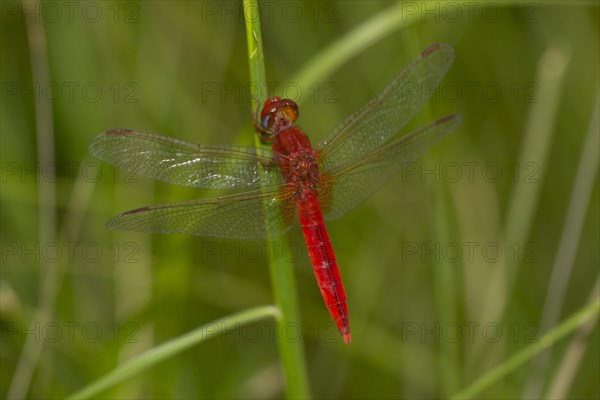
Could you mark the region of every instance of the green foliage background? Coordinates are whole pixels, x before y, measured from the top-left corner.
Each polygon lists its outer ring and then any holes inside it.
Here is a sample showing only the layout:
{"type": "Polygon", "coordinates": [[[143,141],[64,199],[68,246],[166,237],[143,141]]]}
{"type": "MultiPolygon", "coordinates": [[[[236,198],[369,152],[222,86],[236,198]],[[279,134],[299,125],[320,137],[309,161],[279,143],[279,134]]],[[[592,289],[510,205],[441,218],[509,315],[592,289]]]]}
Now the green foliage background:
{"type": "MultiPolygon", "coordinates": [[[[267,265],[270,252],[282,252],[294,265],[302,321],[290,327],[288,340],[304,341],[311,392],[318,398],[450,397],[540,338],[548,330],[584,306],[597,292],[599,258],[598,125],[592,122],[599,105],[599,11],[596,3],[397,3],[381,1],[261,3],[261,24],[270,94],[302,98],[300,124],[315,144],[339,121],[373,96],[427,45],[443,40],[456,48],[456,59],[440,90],[403,133],[443,114],[462,113],[464,126],[354,211],[329,225],[348,295],[354,343],[344,347],[322,303],[299,228],[292,230],[286,249],[273,244],[106,231],[104,223],[111,215],[136,207],[171,201],[218,196],[225,193],[177,187],[129,176],[88,156],[87,145],[95,135],[118,126],[153,131],[192,142],[254,145],[245,31],[241,2],[177,2],[57,2],[2,2],[1,75],[2,239],[0,397],[16,392],[31,398],[61,398],[78,390],[133,356],[227,314],[273,302],[267,265]],[[363,24],[401,10],[398,25],[326,75],[307,71],[305,67],[325,62],[318,58],[363,24]],[[576,191],[577,172],[586,151],[595,162],[583,191],[576,191]],[[563,297],[550,282],[557,265],[566,288],[563,297]],[[44,22],[38,36],[27,29],[26,15],[44,22]],[[45,41],[48,55],[32,53],[31,42],[45,41]],[[563,245],[574,250],[573,259],[557,259],[563,245]],[[541,323],[545,310],[558,318],[549,327],[541,323]],[[584,222],[579,230],[564,231],[577,218],[584,222]],[[306,75],[313,79],[309,85],[299,86],[306,75]],[[15,379],[18,363],[24,363],[19,378],[15,379]],[[39,81],[39,70],[49,79],[39,81]]],[[[250,324],[201,344],[105,392],[103,398],[278,398],[286,392],[271,321],[250,324]]],[[[564,388],[567,397],[599,398],[598,325],[580,339],[585,351],[573,366],[568,366],[570,336],[556,344],[541,361],[518,368],[480,394],[483,399],[549,395],[558,376],[574,375],[564,388]]],[[[335,57],[352,54],[352,44],[335,57]]]]}

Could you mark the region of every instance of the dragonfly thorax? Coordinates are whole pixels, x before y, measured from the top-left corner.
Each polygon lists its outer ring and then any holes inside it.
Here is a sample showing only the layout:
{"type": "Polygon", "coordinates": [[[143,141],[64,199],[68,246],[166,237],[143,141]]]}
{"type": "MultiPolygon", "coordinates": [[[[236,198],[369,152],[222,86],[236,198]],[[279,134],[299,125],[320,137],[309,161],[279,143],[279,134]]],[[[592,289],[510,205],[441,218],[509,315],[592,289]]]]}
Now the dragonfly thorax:
{"type": "Polygon", "coordinates": [[[311,150],[305,150],[297,153],[290,157],[289,162],[289,177],[288,175],[289,182],[293,184],[297,189],[310,188],[314,190],[318,189],[320,181],[320,175],[315,152],[311,150]]]}

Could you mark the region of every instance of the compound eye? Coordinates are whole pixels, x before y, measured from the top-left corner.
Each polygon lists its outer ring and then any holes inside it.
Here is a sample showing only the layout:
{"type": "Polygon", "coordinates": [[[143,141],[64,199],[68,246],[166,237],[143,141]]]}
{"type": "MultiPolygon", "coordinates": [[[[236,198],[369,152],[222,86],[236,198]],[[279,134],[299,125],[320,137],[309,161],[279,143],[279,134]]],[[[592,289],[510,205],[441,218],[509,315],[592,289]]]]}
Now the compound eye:
{"type": "Polygon", "coordinates": [[[268,129],[270,129],[269,124],[269,123],[271,119],[271,115],[269,114],[262,119],[262,124],[263,128],[268,129]]]}
{"type": "Polygon", "coordinates": [[[286,119],[292,123],[293,123],[297,120],[298,116],[298,111],[297,107],[294,102],[293,105],[288,105],[282,108],[281,111],[284,115],[286,119]]]}
{"type": "Polygon", "coordinates": [[[261,120],[264,120],[267,115],[271,114],[276,112],[276,111],[279,106],[279,102],[281,101],[280,97],[276,96],[268,99],[264,102],[261,114],[261,120]]]}

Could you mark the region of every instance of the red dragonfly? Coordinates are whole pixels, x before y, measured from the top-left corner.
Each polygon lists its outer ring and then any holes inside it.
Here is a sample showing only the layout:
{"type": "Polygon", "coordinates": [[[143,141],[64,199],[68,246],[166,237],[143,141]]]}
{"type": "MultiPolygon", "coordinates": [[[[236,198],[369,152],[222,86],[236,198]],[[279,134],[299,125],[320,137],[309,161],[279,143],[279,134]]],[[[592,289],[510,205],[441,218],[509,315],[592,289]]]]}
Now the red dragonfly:
{"type": "Polygon", "coordinates": [[[223,145],[205,145],[195,144],[152,133],[125,129],[110,130],[96,137],[90,144],[90,152],[100,159],[138,175],[186,186],[215,189],[255,189],[228,196],[149,206],[125,212],[109,220],[106,225],[111,229],[158,233],[177,233],[235,239],[251,239],[284,234],[293,223],[297,209],[316,278],[325,303],[346,344],[351,342],[346,296],[332,246],[323,219],[337,219],[361,203],[402,168],[404,163],[414,160],[461,123],[459,114],[443,117],[411,133],[389,141],[416,113],[437,87],[452,63],[454,51],[450,45],[434,44],[423,51],[377,96],[338,125],[314,149],[305,134],[294,125],[298,115],[298,107],[292,100],[275,97],[266,100],[256,126],[260,139],[272,143],[272,149],[223,145]]]}

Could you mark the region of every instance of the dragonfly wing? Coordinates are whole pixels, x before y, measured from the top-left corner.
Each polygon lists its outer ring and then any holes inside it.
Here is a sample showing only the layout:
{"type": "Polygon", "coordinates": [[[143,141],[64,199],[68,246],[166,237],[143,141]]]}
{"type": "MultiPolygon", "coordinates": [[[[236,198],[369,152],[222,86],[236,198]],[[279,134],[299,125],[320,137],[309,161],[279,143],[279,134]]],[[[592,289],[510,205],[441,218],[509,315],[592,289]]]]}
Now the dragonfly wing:
{"type": "Polygon", "coordinates": [[[435,90],[451,65],[454,55],[454,50],[449,44],[435,44],[421,52],[420,56],[414,60],[378,95],[335,127],[317,147],[321,161],[326,169],[346,162],[367,153],[380,146],[396,133],[414,116],[435,90]]]}
{"type": "Polygon", "coordinates": [[[295,215],[295,199],[293,190],[287,186],[281,186],[264,191],[260,190],[210,199],[205,199],[150,206],[128,211],[110,219],[107,223],[108,229],[153,233],[172,234],[176,233],[212,237],[235,239],[252,239],[279,235],[287,231],[293,222],[295,215]]]}
{"type": "Polygon", "coordinates": [[[401,137],[371,152],[360,159],[337,166],[323,172],[322,184],[319,195],[325,219],[337,219],[366,200],[375,191],[401,170],[407,163],[416,159],[450,132],[461,124],[462,119],[461,115],[451,115],[439,119],[428,125],[401,137]]]}
{"type": "Polygon", "coordinates": [[[276,185],[282,183],[281,175],[272,160],[272,152],[267,149],[260,149],[249,147],[218,145],[203,145],[190,143],[154,133],[122,129],[117,129],[100,134],[90,144],[89,149],[91,154],[106,162],[140,176],[157,179],[169,183],[187,186],[214,189],[226,189],[256,187],[260,184],[276,185]]]}

